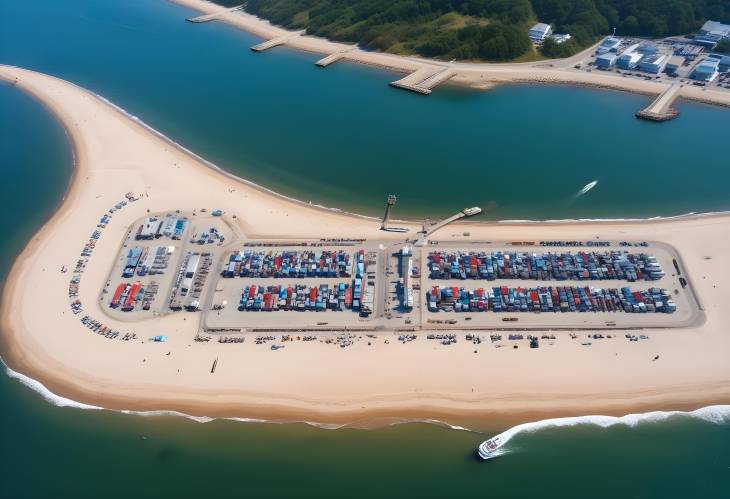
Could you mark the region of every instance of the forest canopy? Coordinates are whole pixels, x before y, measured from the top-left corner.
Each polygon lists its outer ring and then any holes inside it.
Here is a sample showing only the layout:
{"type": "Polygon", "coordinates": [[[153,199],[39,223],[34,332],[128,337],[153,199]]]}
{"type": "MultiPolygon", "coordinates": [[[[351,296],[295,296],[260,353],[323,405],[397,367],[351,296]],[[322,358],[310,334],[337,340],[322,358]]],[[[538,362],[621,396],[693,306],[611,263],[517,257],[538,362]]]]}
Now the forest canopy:
{"type": "MultiPolygon", "coordinates": [[[[572,40],[559,44],[549,41],[541,48],[543,55],[550,57],[566,57],[589,45],[615,28],[618,35],[658,37],[693,33],[708,19],[730,23],[730,0],[249,0],[244,7],[246,11],[290,29],[306,29],[307,33],[341,41],[358,43],[367,49],[450,59],[512,60],[533,54],[533,46],[527,35],[528,28],[537,21],[551,24],[556,32],[572,34],[572,40]]],[[[238,5],[243,0],[215,0],[219,5],[238,5]]]]}

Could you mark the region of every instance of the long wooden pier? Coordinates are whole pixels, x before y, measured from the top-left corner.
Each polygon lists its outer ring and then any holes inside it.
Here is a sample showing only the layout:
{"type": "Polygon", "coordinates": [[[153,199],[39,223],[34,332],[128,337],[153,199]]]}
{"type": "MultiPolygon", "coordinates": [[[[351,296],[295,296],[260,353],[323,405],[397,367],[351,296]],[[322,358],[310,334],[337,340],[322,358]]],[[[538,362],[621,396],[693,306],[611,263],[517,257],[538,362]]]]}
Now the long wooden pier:
{"type": "Polygon", "coordinates": [[[399,88],[415,92],[426,95],[430,94],[433,88],[439,84],[449,79],[455,75],[455,71],[447,67],[441,67],[425,66],[399,80],[391,82],[390,85],[399,88]]]}
{"type": "Polygon", "coordinates": [[[243,4],[231,8],[225,9],[209,14],[199,16],[195,17],[187,18],[187,22],[198,23],[202,23],[212,21],[218,19],[219,16],[225,13],[240,10],[243,8],[243,4]]]}
{"type": "Polygon", "coordinates": [[[671,106],[678,96],[682,85],[678,83],[674,83],[665,90],[646,107],[635,114],[639,118],[654,121],[665,121],[673,119],[679,115],[679,111],[671,106]]]}

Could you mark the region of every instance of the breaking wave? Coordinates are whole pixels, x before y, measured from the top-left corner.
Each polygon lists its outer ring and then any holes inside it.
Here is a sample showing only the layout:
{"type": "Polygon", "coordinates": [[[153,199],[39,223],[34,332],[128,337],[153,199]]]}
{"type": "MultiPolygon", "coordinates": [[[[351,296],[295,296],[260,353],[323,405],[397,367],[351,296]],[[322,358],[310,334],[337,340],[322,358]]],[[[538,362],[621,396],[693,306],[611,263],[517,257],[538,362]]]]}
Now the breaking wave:
{"type": "MultiPolygon", "coordinates": [[[[702,420],[710,423],[719,424],[730,422],[730,405],[714,405],[687,412],[683,411],[658,411],[626,415],[620,417],[597,415],[570,417],[548,419],[516,425],[499,434],[505,444],[511,439],[519,434],[536,432],[544,429],[582,425],[592,425],[604,428],[617,425],[633,427],[641,424],[662,422],[672,418],[686,418],[702,420]]],[[[165,416],[173,416],[182,417],[200,423],[206,423],[220,419],[245,423],[260,423],[285,424],[300,423],[323,429],[358,428],[357,423],[343,424],[324,423],[302,420],[271,420],[252,418],[216,418],[204,416],[195,416],[173,411],[160,410],[156,411],[109,410],[113,412],[146,417],[165,416]]],[[[101,407],[75,401],[55,394],[40,382],[15,371],[5,365],[7,375],[42,396],[44,400],[58,407],[67,407],[88,410],[108,410],[101,407]]],[[[434,419],[395,419],[385,426],[415,423],[426,423],[458,431],[483,433],[469,428],[434,419]]]]}

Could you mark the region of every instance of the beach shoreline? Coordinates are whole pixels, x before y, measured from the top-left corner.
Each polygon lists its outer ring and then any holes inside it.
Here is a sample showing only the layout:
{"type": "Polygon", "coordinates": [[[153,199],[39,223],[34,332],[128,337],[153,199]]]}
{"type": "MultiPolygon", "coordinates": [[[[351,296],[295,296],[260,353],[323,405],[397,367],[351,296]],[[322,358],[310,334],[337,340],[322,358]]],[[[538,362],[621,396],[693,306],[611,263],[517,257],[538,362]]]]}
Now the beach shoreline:
{"type": "Polygon", "coordinates": [[[728,400],[725,396],[711,397],[705,395],[694,400],[665,403],[659,400],[630,404],[612,404],[585,406],[595,409],[591,414],[581,412],[582,406],[557,410],[553,409],[479,412],[474,410],[453,408],[445,410],[443,405],[413,407],[408,400],[398,401],[403,405],[363,410],[358,408],[344,409],[340,412],[314,410],[311,403],[296,409],[289,400],[281,405],[211,407],[208,403],[182,402],[178,400],[155,407],[148,403],[129,398],[90,396],[82,391],[68,391],[68,385],[59,384],[59,389],[66,391],[64,396],[57,395],[46,382],[25,375],[4,365],[8,376],[17,380],[43,397],[50,403],[63,407],[73,407],[84,410],[105,410],[146,417],[155,416],[171,416],[184,417],[200,422],[215,420],[228,420],[255,423],[278,424],[305,424],[326,429],[354,428],[359,429],[373,429],[407,423],[418,423],[433,424],[471,431],[499,431],[515,425],[560,417],[589,417],[598,416],[621,417],[631,414],[644,414],[656,412],[691,412],[702,408],[726,405],[728,400]]]}
{"type": "MultiPolygon", "coordinates": [[[[612,73],[578,71],[572,67],[575,61],[596,47],[590,47],[567,59],[555,59],[524,63],[453,63],[413,56],[403,56],[382,52],[365,51],[352,45],[290,31],[240,10],[234,11],[206,0],[167,0],[205,15],[216,15],[215,19],[209,22],[219,21],[267,40],[284,37],[286,41],[282,45],[292,49],[326,56],[331,54],[346,51],[339,60],[356,63],[404,74],[424,69],[447,69],[455,73],[445,84],[475,89],[486,90],[502,85],[518,85],[551,84],[623,91],[653,97],[660,94],[669,87],[665,82],[649,81],[625,78],[612,73]]],[[[730,108],[730,93],[687,85],[683,85],[678,94],[678,99],[730,108]]]]}
{"type": "MultiPolygon", "coordinates": [[[[700,281],[700,294],[709,312],[704,325],[675,335],[652,338],[664,355],[680,355],[687,346],[692,357],[704,358],[706,352],[691,341],[697,333],[720,343],[702,368],[686,379],[663,369],[662,375],[652,374],[641,359],[654,351],[654,347],[616,345],[617,351],[629,358],[630,374],[611,379],[612,369],[591,371],[588,383],[563,370],[543,383],[539,371],[554,363],[583,357],[567,341],[546,358],[493,358],[494,371],[474,363],[469,346],[457,351],[435,350],[429,345],[356,347],[346,353],[319,345],[291,346],[284,369],[269,366],[272,353],[265,349],[236,353],[225,345],[188,345],[190,328],[179,315],[139,326],[146,331],[180,331],[180,335],[163,348],[183,357],[174,367],[165,366],[164,352],[143,344],[115,344],[85,331],[69,313],[64,288],[67,280],[30,264],[40,258],[51,268],[61,262],[68,264],[88,227],[112,196],[147,189],[152,194],[115,218],[111,236],[99,244],[84,302],[96,307],[97,284],[105,276],[127,222],[143,215],[146,209],[173,209],[176,203],[207,206],[212,198],[230,211],[245,201],[265,220],[256,223],[256,215],[240,223],[250,233],[278,233],[298,237],[320,234],[383,237],[374,220],[297,202],[227,175],[109,103],[71,83],[30,71],[2,66],[0,76],[41,101],[65,127],[74,147],[74,172],[68,193],[52,218],[39,230],[13,264],[4,286],[1,316],[3,357],[10,368],[44,384],[51,392],[88,404],[118,410],[172,410],[195,416],[257,418],[271,420],[313,420],[326,423],[346,423],[355,420],[391,418],[461,420],[476,418],[522,422],[544,417],[596,413],[617,415],[643,410],[694,408],[730,400],[730,373],[725,363],[718,365],[730,343],[722,332],[723,316],[714,293],[700,281]],[[494,388],[474,380],[472,369],[486,369],[484,377],[499,375],[505,365],[524,370],[525,379],[500,381],[505,386],[494,388]],[[223,376],[209,377],[210,359],[220,357],[223,376]],[[49,304],[48,318],[37,317],[35,300],[49,304]],[[184,190],[197,185],[209,186],[210,194],[191,195],[184,190]],[[336,372],[348,372],[352,384],[330,379],[336,372]],[[463,363],[447,380],[437,372],[463,363]],[[266,386],[244,377],[260,372],[266,386]],[[635,375],[643,379],[628,390],[624,384],[635,375]],[[369,367],[370,361],[386,367],[378,374],[369,367]],[[420,370],[425,361],[436,373],[420,370]],[[69,243],[59,242],[58,234],[68,235],[69,243]],[[110,147],[109,139],[120,141],[121,147],[110,147]],[[46,279],[48,289],[32,285],[46,279]],[[297,380],[304,371],[312,380],[297,380]],[[176,178],[170,181],[174,171],[184,168],[176,178]],[[193,372],[179,377],[180,369],[193,372]],[[149,358],[153,365],[140,366],[149,358]],[[87,358],[76,355],[82,349],[87,358]]],[[[523,223],[468,223],[476,239],[497,232],[506,239],[524,237],[585,237],[598,231],[610,237],[657,234],[664,240],[682,228],[695,235],[699,250],[675,234],[673,243],[681,248],[694,278],[704,272],[700,250],[719,249],[725,233],[730,235],[730,216],[723,214],[641,222],[523,223]]],[[[582,359],[573,368],[592,370],[593,360],[582,359]]],[[[612,352],[600,352],[600,362],[609,362],[612,352]]],[[[725,270],[718,282],[730,282],[725,270]]]]}

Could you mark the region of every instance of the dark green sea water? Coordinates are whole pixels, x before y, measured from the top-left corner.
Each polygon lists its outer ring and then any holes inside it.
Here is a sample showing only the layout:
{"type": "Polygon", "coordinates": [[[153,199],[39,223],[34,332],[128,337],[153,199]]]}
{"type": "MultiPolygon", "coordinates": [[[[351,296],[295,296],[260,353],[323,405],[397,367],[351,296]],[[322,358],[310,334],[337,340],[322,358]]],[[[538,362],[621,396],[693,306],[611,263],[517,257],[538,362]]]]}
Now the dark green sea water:
{"type": "MultiPolygon", "coordinates": [[[[180,21],[188,12],[159,0],[80,1],[0,0],[0,60],[59,75],[104,95],[188,147],[235,172],[279,190],[326,204],[376,213],[382,195],[393,189],[401,195],[400,213],[418,216],[497,198],[500,217],[643,216],[729,208],[727,158],[722,159],[730,113],[710,107],[683,105],[680,120],[659,126],[636,121],[632,114],[644,99],[621,94],[565,88],[502,89],[490,94],[441,89],[428,98],[391,90],[385,85],[391,74],[340,64],[321,72],[311,67],[312,56],[278,50],[256,57],[248,52],[252,37],[215,24],[193,26],[180,21]],[[590,180],[599,179],[599,187],[567,208],[568,196],[590,180]],[[533,166],[540,160],[568,172],[564,177],[544,174],[533,166]],[[489,181],[498,166],[516,171],[512,180],[489,181]],[[668,186],[677,196],[663,197],[653,191],[657,185],[668,186]],[[548,127],[530,125],[528,119],[547,115],[548,127]],[[598,144],[605,144],[597,156],[586,156],[598,144]],[[612,153],[632,147],[623,158],[612,153]],[[420,197],[421,190],[439,199],[420,197]],[[385,171],[393,177],[383,185],[385,171]]],[[[630,427],[584,425],[519,434],[508,443],[506,455],[486,463],[476,461],[473,451],[485,435],[422,424],[409,424],[374,430],[326,430],[302,424],[287,425],[217,421],[203,424],[179,417],[132,415],[54,406],[16,380],[0,375],[0,498],[197,497],[541,497],[610,498],[725,497],[730,483],[730,423],[682,417],[630,427]]],[[[63,130],[37,102],[8,85],[0,83],[0,232],[0,279],[5,277],[13,258],[59,203],[71,173],[71,151],[63,130]]],[[[502,422],[482,421],[489,435],[506,429],[502,422]]]]}

